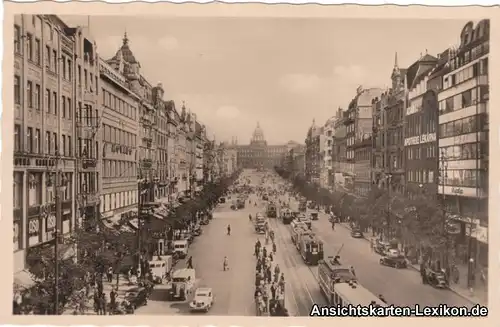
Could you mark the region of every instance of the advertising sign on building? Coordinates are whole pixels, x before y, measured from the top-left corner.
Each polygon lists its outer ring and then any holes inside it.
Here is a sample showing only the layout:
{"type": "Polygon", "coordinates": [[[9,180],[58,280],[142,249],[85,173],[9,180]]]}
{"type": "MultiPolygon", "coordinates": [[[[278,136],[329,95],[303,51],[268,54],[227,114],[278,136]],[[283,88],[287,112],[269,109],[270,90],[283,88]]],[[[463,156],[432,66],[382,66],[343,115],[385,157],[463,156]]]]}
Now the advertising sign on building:
{"type": "Polygon", "coordinates": [[[423,135],[406,138],[403,145],[408,146],[422,144],[436,141],[436,133],[430,133],[426,134],[423,134],[423,135]]]}

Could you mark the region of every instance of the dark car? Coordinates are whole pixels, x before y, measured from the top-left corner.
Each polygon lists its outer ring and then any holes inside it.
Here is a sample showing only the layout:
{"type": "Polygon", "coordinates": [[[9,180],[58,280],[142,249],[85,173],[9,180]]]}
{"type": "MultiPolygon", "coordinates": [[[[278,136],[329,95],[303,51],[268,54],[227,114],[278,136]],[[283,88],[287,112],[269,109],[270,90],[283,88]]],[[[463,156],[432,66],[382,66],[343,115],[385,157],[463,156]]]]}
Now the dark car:
{"type": "Polygon", "coordinates": [[[319,220],[319,213],[316,211],[314,211],[310,213],[310,219],[313,220],[319,220]]]}
{"type": "Polygon", "coordinates": [[[401,254],[397,254],[395,255],[390,255],[380,258],[380,264],[396,268],[407,268],[407,264],[405,256],[401,254]]]}
{"type": "Polygon", "coordinates": [[[122,302],[122,306],[125,312],[133,314],[135,310],[139,307],[147,304],[148,296],[148,290],[144,287],[137,287],[130,290],[126,293],[122,302]]]}
{"type": "Polygon", "coordinates": [[[351,237],[356,238],[363,238],[363,234],[361,230],[357,228],[355,228],[351,230],[351,237]]]}

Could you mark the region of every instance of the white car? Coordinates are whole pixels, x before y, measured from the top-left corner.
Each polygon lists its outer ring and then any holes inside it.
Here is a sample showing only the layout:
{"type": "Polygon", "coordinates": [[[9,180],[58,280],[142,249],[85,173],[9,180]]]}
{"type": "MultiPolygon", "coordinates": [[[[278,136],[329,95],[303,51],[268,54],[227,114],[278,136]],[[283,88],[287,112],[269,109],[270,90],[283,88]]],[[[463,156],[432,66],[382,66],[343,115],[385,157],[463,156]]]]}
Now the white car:
{"type": "Polygon", "coordinates": [[[208,311],[212,306],[214,302],[214,300],[213,293],[211,288],[201,287],[203,288],[200,288],[196,289],[193,300],[190,303],[191,312],[192,311],[203,311],[208,312],[208,311]]]}

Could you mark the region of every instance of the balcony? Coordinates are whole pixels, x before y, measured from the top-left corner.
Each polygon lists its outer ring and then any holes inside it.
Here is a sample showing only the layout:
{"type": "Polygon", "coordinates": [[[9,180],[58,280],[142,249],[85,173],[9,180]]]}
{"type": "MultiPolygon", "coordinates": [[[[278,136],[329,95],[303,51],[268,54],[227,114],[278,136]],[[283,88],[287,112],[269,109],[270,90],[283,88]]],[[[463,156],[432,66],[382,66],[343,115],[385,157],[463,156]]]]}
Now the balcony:
{"type": "Polygon", "coordinates": [[[85,207],[92,206],[98,204],[100,201],[97,191],[94,193],[82,193],[78,194],[78,198],[84,208],[85,207]]]}
{"type": "Polygon", "coordinates": [[[152,159],[142,159],[140,163],[141,167],[141,168],[148,169],[152,168],[152,159]]]}
{"type": "Polygon", "coordinates": [[[150,127],[153,125],[153,121],[151,115],[147,114],[141,116],[140,121],[143,126],[150,127]]]}
{"type": "Polygon", "coordinates": [[[96,168],[97,164],[97,160],[93,158],[84,158],[82,161],[82,168],[85,169],[89,169],[96,168]]]}

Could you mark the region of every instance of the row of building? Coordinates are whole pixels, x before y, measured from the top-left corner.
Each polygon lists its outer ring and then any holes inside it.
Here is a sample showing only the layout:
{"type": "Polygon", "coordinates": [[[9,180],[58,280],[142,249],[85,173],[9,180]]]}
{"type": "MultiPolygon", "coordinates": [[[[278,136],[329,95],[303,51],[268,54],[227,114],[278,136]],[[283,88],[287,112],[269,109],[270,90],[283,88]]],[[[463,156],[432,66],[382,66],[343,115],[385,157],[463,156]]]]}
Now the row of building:
{"type": "Polygon", "coordinates": [[[205,125],[183,104],[179,109],[174,102],[167,99],[161,83],[152,85],[141,72],[141,65],[131,50],[126,33],[122,45],[113,57],[106,60],[98,55],[96,44],[85,27],[70,27],[56,15],[16,15],[14,25],[14,120],[13,235],[15,271],[24,271],[29,250],[51,244],[56,229],[65,234],[73,231],[76,225],[87,219],[101,218],[111,224],[122,219],[137,216],[139,196],[138,181],[150,181],[150,199],[171,204],[183,197],[193,196],[205,183],[231,173],[236,169],[236,156],[207,135],[205,125]],[[56,207],[55,200],[58,194],[61,206],[56,207]]]}
{"type": "Polygon", "coordinates": [[[308,181],[326,189],[343,191],[358,197],[366,197],[372,188],[377,187],[387,191],[392,196],[400,195],[410,199],[421,194],[430,196],[444,204],[450,220],[458,233],[466,233],[471,241],[466,243],[470,253],[477,253],[479,262],[487,262],[489,130],[489,84],[488,69],[490,33],[490,20],[483,20],[475,25],[471,22],[467,23],[460,33],[460,43],[458,47],[447,49],[436,56],[426,53],[406,68],[400,67],[396,53],[391,78],[392,86],[388,89],[359,87],[345,110],[340,109],[320,127],[313,122],[308,132],[305,151],[292,151],[287,154],[285,162],[289,170],[304,174],[308,181]]]}

